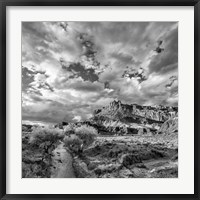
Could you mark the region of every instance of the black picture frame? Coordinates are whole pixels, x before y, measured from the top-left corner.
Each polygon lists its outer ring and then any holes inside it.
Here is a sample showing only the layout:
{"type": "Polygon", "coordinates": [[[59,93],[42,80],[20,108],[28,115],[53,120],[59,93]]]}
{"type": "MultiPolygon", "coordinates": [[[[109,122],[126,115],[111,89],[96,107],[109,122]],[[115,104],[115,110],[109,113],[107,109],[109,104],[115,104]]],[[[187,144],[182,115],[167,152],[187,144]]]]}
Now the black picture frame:
{"type": "Polygon", "coordinates": [[[200,70],[198,68],[200,64],[199,53],[200,42],[199,38],[200,32],[200,4],[199,0],[106,0],[94,0],[96,1],[88,0],[57,0],[59,1],[51,0],[2,0],[0,3],[0,39],[1,37],[0,44],[0,93],[0,162],[0,195],[1,199],[48,199],[85,199],[100,199],[104,200],[109,199],[156,199],[156,198],[165,200],[172,199],[185,199],[189,200],[196,199],[200,199],[200,186],[199,188],[200,174],[199,169],[200,163],[199,152],[200,148],[198,144],[200,144],[199,129],[200,124],[199,111],[199,90],[200,82],[198,78],[200,74],[200,70]],[[194,45],[194,61],[195,59],[194,68],[194,106],[195,104],[194,113],[194,126],[195,130],[194,135],[194,170],[195,174],[194,179],[194,194],[83,194],[50,194],[7,194],[6,191],[7,184],[6,179],[6,7],[10,6],[194,6],[194,39],[195,37],[194,45]]]}

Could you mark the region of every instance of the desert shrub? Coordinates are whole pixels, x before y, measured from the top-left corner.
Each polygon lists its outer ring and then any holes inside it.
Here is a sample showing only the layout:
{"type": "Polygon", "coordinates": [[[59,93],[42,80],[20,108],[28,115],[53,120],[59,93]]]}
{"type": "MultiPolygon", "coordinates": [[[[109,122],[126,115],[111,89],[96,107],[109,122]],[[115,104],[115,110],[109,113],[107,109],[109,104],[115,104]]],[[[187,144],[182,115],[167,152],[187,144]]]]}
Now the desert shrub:
{"type": "Polygon", "coordinates": [[[107,156],[111,158],[116,158],[119,154],[119,152],[117,151],[109,150],[107,156]]]}
{"type": "Polygon", "coordinates": [[[142,160],[139,155],[129,154],[124,154],[123,156],[122,154],[121,161],[122,165],[126,167],[128,167],[134,164],[141,163],[142,161],[142,160]]]}
{"type": "Polygon", "coordinates": [[[31,132],[32,131],[32,127],[34,126],[30,125],[23,124],[22,127],[22,132],[31,132]]]}
{"type": "Polygon", "coordinates": [[[22,164],[22,177],[25,178],[32,178],[36,177],[34,173],[32,172],[30,164],[29,165],[24,163],[23,161],[22,164]]]}
{"type": "Polygon", "coordinates": [[[23,164],[22,169],[22,176],[25,177],[50,177],[51,175],[52,159],[52,151],[57,147],[60,142],[60,140],[63,140],[64,135],[62,130],[50,128],[44,128],[38,127],[33,129],[32,133],[30,135],[28,143],[27,142],[23,137],[23,141],[22,139],[23,145],[22,160],[23,164]]]}
{"type": "Polygon", "coordinates": [[[26,148],[29,143],[29,139],[30,135],[28,134],[22,134],[22,150],[26,149],[26,148]]]}
{"type": "Polygon", "coordinates": [[[66,147],[72,152],[77,153],[81,151],[82,150],[83,142],[77,135],[73,134],[74,135],[65,136],[64,141],[63,139],[65,146],[66,147]]]}
{"type": "MultiPolygon", "coordinates": [[[[78,154],[82,152],[84,148],[88,147],[89,145],[93,143],[94,140],[97,135],[97,130],[94,128],[90,126],[86,125],[83,125],[79,127],[74,127],[74,134],[67,134],[65,133],[64,143],[67,148],[73,153],[74,153],[78,154]]],[[[70,129],[66,129],[69,130],[70,132],[70,129]]]]}
{"type": "Polygon", "coordinates": [[[90,126],[84,125],[80,126],[82,127],[78,127],[75,129],[75,133],[83,142],[84,147],[86,147],[93,143],[95,138],[98,134],[96,129],[90,126]]]}
{"type": "MultiPolygon", "coordinates": [[[[58,129],[52,128],[43,128],[39,127],[35,129],[34,129],[30,137],[30,141],[29,141],[31,145],[41,148],[46,150],[54,150],[59,143],[64,137],[64,135],[62,131],[58,129]]],[[[47,152],[50,153],[49,151],[47,152]]]]}
{"type": "Polygon", "coordinates": [[[70,124],[66,126],[65,125],[64,132],[65,135],[70,135],[75,133],[75,126],[71,124],[70,124]]]}
{"type": "Polygon", "coordinates": [[[175,167],[163,168],[155,170],[151,175],[151,177],[158,178],[174,178],[178,177],[178,168],[176,165],[175,167]]]}

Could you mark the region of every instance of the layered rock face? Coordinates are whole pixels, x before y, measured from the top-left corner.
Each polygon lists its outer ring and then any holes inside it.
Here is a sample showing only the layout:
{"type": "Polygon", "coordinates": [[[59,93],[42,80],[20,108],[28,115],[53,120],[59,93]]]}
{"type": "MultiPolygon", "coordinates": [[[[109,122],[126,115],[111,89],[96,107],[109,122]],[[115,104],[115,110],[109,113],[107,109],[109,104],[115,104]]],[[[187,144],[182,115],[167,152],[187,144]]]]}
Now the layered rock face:
{"type": "Polygon", "coordinates": [[[173,117],[175,118],[172,118],[164,122],[159,130],[160,135],[161,134],[163,133],[166,134],[170,134],[178,131],[178,117],[173,117]]]}
{"type": "Polygon", "coordinates": [[[127,105],[129,104],[122,104],[121,101],[113,101],[107,106],[102,108],[94,111],[94,118],[97,119],[106,118],[123,121],[133,121],[133,122],[138,120],[140,121],[144,121],[146,120],[150,122],[158,122],[162,123],[171,118],[177,116],[178,110],[178,108],[176,107],[156,106],[155,107],[149,106],[142,106],[135,104],[127,105]]]}
{"type": "MultiPolygon", "coordinates": [[[[146,134],[149,135],[153,135],[159,133],[167,133],[174,132],[178,131],[178,107],[156,106],[143,106],[135,104],[123,104],[121,101],[115,100],[108,105],[100,109],[95,110],[92,117],[87,121],[72,123],[76,126],[86,125],[94,127],[101,135],[121,135],[132,134],[130,135],[137,134],[142,135],[146,134]]],[[[62,129],[70,123],[63,122],[54,126],[62,129]]]]}
{"type": "Polygon", "coordinates": [[[91,119],[91,123],[97,125],[100,130],[107,129],[103,131],[116,132],[120,132],[128,134],[137,134],[140,130],[140,132],[148,133],[148,130],[153,131],[159,130],[163,123],[173,118],[177,118],[178,114],[178,107],[156,106],[142,106],[135,104],[127,105],[129,104],[124,104],[120,101],[113,101],[107,106],[100,109],[95,110],[92,118],[91,119]]]}

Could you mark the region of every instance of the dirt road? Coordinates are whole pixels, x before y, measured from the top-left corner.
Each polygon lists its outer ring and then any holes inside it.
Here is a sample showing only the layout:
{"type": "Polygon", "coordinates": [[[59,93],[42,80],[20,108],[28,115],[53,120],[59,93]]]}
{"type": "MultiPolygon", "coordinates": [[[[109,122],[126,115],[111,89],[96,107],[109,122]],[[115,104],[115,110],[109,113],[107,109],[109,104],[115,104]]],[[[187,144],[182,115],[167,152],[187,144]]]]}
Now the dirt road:
{"type": "Polygon", "coordinates": [[[63,143],[62,143],[54,150],[53,154],[54,153],[53,161],[54,165],[54,169],[52,169],[52,174],[51,178],[76,178],[74,172],[72,164],[72,157],[70,153],[66,151],[67,150],[63,147],[63,143]]]}

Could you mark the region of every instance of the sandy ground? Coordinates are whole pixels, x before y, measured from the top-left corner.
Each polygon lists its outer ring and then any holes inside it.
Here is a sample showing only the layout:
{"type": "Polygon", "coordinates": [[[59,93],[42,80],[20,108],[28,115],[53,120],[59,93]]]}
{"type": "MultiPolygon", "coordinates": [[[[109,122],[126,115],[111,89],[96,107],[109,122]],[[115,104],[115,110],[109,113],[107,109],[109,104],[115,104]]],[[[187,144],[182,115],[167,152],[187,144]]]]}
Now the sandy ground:
{"type": "Polygon", "coordinates": [[[53,160],[54,165],[54,169],[52,169],[52,174],[51,178],[75,178],[74,169],[73,171],[72,162],[72,158],[70,154],[66,150],[63,146],[63,143],[61,143],[54,151],[54,158],[53,156],[54,162],[53,160]]]}

